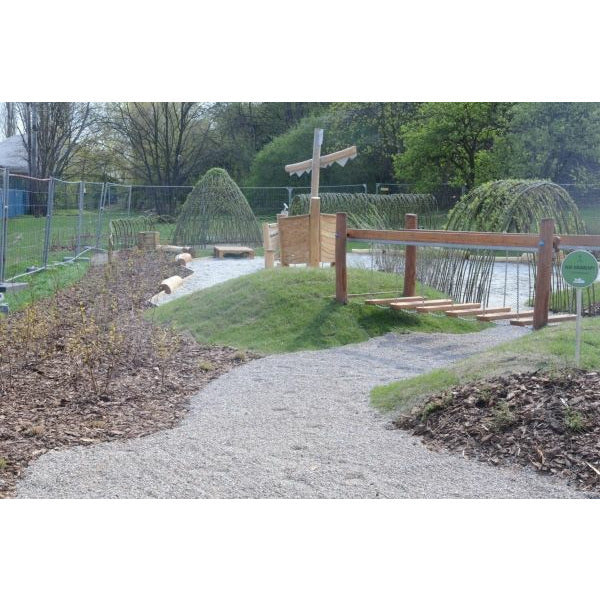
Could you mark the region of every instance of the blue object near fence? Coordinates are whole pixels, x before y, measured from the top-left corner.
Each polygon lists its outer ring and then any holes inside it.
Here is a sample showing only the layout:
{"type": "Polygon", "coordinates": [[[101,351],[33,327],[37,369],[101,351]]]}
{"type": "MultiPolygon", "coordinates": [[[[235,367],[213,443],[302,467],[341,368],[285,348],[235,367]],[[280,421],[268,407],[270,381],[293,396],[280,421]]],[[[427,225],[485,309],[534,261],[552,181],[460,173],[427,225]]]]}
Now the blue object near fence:
{"type": "Polygon", "coordinates": [[[26,192],[23,190],[10,189],[8,194],[9,198],[9,204],[8,217],[10,218],[23,215],[27,213],[28,204],[26,192]]]}

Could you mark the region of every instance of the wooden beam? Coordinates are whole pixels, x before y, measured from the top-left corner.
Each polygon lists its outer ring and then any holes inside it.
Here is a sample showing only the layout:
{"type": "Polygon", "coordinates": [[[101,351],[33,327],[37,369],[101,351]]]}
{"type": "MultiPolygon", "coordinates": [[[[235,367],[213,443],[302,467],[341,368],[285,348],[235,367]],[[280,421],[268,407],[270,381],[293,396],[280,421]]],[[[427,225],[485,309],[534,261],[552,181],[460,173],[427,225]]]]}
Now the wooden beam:
{"type": "MultiPolygon", "coordinates": [[[[357,150],[356,146],[352,146],[345,149],[320,157],[319,162],[320,169],[326,167],[339,160],[346,158],[354,158],[357,154],[357,150]]],[[[290,174],[292,174],[298,171],[305,171],[312,168],[313,163],[312,158],[301,162],[288,165],[285,166],[285,171],[290,174]]]]}
{"type": "MultiPolygon", "coordinates": [[[[417,247],[410,245],[406,247],[405,258],[404,287],[403,295],[408,297],[414,296],[416,288],[416,275],[417,247]]],[[[418,219],[416,214],[408,213],[405,216],[405,229],[410,230],[417,230],[418,219]]]]}
{"type": "Polygon", "coordinates": [[[542,219],[540,225],[540,233],[538,243],[538,256],[535,287],[534,310],[533,326],[536,330],[541,328],[546,325],[548,321],[549,301],[551,290],[554,226],[554,219],[542,219]]]}
{"type": "Polygon", "coordinates": [[[375,230],[347,229],[348,239],[361,239],[365,240],[402,243],[451,244],[463,246],[509,247],[538,249],[539,237],[534,234],[527,234],[457,231],[419,230],[375,230]]]}
{"type": "Polygon", "coordinates": [[[533,311],[526,311],[518,314],[510,312],[510,313],[483,314],[477,316],[477,319],[481,321],[487,322],[499,320],[503,320],[515,318],[528,317],[533,317],[533,311]]]}
{"type": "Polygon", "coordinates": [[[399,310],[416,308],[418,306],[430,306],[447,305],[452,303],[452,299],[438,299],[436,300],[417,301],[401,302],[391,303],[390,306],[392,309],[399,310]]]}
{"type": "Polygon", "coordinates": [[[453,306],[452,302],[449,303],[431,306],[416,306],[415,308],[417,312],[422,313],[426,313],[443,311],[453,306]]]}
{"type": "Polygon", "coordinates": [[[320,201],[319,197],[311,197],[310,202],[309,235],[309,265],[312,267],[317,267],[320,265],[321,253],[320,219],[320,201]]]}
{"type": "Polygon", "coordinates": [[[600,250],[600,235],[560,235],[557,239],[557,248],[576,249],[593,249],[600,250]]]}
{"type": "Polygon", "coordinates": [[[511,311],[511,308],[500,307],[498,308],[491,308],[483,309],[479,308],[463,309],[454,309],[447,311],[445,311],[446,315],[453,317],[469,316],[471,315],[475,316],[491,314],[500,313],[507,313],[511,311]]]}
{"type": "Polygon", "coordinates": [[[270,232],[269,223],[263,223],[263,241],[265,261],[265,269],[269,269],[274,268],[274,251],[271,247],[270,232]]]}
{"type": "MultiPolygon", "coordinates": [[[[548,317],[547,324],[556,323],[571,321],[575,321],[577,317],[575,314],[561,314],[559,315],[552,315],[548,317]]],[[[533,325],[534,320],[533,317],[529,317],[525,318],[520,318],[509,321],[511,325],[522,326],[526,326],[533,325]]]]}
{"type": "Polygon", "coordinates": [[[335,252],[336,288],[336,302],[343,304],[347,304],[348,300],[347,281],[346,254],[347,226],[347,217],[346,213],[336,213],[336,229],[335,252]]]}
{"type": "Polygon", "coordinates": [[[379,299],[369,299],[365,300],[365,304],[370,305],[388,305],[392,303],[398,303],[416,301],[423,301],[425,297],[419,296],[414,296],[410,297],[391,298],[379,299]]]}

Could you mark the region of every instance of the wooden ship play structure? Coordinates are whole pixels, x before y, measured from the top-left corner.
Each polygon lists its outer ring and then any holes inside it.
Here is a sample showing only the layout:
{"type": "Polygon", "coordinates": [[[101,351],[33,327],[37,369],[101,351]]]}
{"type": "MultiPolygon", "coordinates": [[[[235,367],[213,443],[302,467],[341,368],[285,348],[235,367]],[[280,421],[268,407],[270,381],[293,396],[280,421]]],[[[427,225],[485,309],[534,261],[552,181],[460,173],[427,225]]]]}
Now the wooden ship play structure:
{"type": "Polygon", "coordinates": [[[350,160],[357,156],[357,148],[353,146],[321,157],[321,148],[323,141],[323,129],[315,129],[314,133],[312,158],[301,162],[285,166],[286,173],[300,177],[304,173],[311,172],[311,192],[309,214],[293,216],[278,215],[277,223],[263,224],[263,241],[265,256],[265,268],[273,268],[277,256],[282,267],[296,264],[307,264],[315,268],[324,262],[333,263],[335,259],[335,235],[336,219],[335,215],[321,214],[319,188],[320,170],[337,163],[343,166],[350,160]]]}

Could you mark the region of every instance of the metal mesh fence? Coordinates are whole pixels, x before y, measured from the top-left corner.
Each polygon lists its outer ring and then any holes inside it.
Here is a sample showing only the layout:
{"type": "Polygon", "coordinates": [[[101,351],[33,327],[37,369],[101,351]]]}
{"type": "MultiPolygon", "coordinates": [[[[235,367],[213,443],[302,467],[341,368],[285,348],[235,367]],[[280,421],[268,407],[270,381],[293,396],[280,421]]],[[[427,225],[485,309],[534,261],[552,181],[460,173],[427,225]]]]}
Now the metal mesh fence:
{"type": "MultiPolygon", "coordinates": [[[[192,186],[151,186],[93,182],[65,181],[58,179],[37,179],[0,169],[0,281],[9,280],[32,268],[41,268],[52,262],[80,254],[87,248],[106,248],[110,220],[151,216],[156,219],[155,228],[160,231],[161,240],[171,242],[174,224],[192,186]]],[[[307,187],[265,187],[241,187],[256,217],[262,220],[274,219],[287,205],[290,212],[295,198],[311,190],[307,187]]],[[[600,187],[560,184],[568,191],[580,207],[588,233],[600,233],[600,187]]],[[[440,223],[433,224],[436,228],[442,224],[448,209],[458,201],[464,190],[448,185],[439,186],[433,193],[437,201],[440,223]]],[[[380,194],[416,193],[415,185],[394,183],[377,183],[374,190],[380,194]]],[[[321,186],[320,191],[354,194],[367,192],[367,184],[352,185],[321,186]]]]}
{"type": "Polygon", "coordinates": [[[46,241],[50,223],[49,206],[49,179],[37,179],[19,175],[9,174],[8,179],[8,213],[5,224],[6,236],[3,240],[4,252],[4,280],[24,271],[31,267],[43,267],[47,255],[46,251],[47,247],[46,241]]]}

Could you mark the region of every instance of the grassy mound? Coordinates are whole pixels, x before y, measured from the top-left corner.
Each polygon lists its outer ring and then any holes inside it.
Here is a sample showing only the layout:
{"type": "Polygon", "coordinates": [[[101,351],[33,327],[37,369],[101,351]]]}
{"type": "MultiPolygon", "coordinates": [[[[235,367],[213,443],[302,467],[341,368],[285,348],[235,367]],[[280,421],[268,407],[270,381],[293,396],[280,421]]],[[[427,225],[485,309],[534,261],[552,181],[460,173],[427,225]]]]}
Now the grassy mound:
{"type": "MultiPolygon", "coordinates": [[[[267,270],[241,277],[173,301],[154,310],[151,317],[171,324],[178,329],[189,330],[200,343],[227,345],[267,353],[287,352],[306,349],[320,349],[358,342],[393,331],[450,332],[456,333],[469,332],[481,329],[482,324],[432,315],[419,315],[364,305],[364,298],[353,299],[347,306],[338,305],[332,298],[335,288],[335,273],[333,269],[290,268],[267,270]]],[[[362,293],[373,291],[398,290],[402,288],[402,279],[395,275],[359,269],[349,269],[349,293],[362,293]]],[[[421,288],[417,290],[430,298],[441,297],[434,290],[421,288]]]]}
{"type": "MultiPolygon", "coordinates": [[[[456,363],[450,367],[436,370],[413,378],[374,388],[371,393],[372,404],[381,410],[396,411],[406,411],[419,404],[425,399],[449,387],[479,381],[506,374],[542,371],[552,372],[572,367],[574,362],[575,336],[575,327],[573,323],[564,323],[556,326],[547,327],[519,339],[500,345],[468,359],[456,363]]],[[[581,363],[583,369],[593,371],[600,369],[600,317],[583,319],[583,328],[581,363]]]]}

